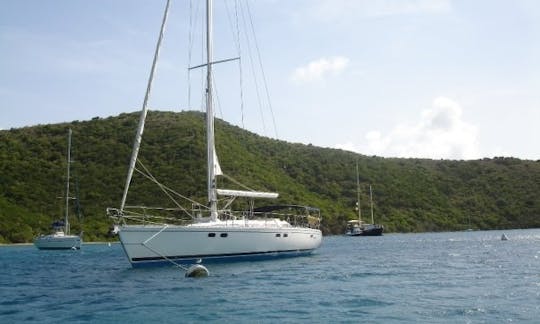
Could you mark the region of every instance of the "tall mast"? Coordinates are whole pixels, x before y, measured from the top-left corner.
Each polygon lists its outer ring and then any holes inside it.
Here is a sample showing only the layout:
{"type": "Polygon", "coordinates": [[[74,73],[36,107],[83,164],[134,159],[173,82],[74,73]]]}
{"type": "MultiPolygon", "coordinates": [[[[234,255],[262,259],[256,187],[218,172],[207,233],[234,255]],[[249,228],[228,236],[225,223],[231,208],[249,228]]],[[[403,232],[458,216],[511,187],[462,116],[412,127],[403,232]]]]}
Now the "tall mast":
{"type": "Polygon", "coordinates": [[[145,121],[148,110],[147,106],[150,94],[158,57],[163,36],[169,8],[170,0],[167,0],[166,6],[158,39],[156,46],[154,57],[149,77],[146,91],[140,116],[137,130],[135,140],[133,145],[132,154],[122,198],[120,210],[123,212],[126,202],[127,195],[132,178],[136,163],[144,129],[145,121]]]}
{"type": "Polygon", "coordinates": [[[65,206],[65,235],[69,235],[70,231],[70,227],[68,219],[69,211],[68,212],[69,204],[69,200],[70,174],[71,152],[70,154],[71,148],[71,141],[72,131],[70,128],[68,131],[68,140],[67,161],[67,174],[66,185],[65,206]]]}
{"type": "Polygon", "coordinates": [[[207,26],[206,35],[207,59],[207,78],[206,101],[207,145],[207,154],[208,186],[208,199],[210,204],[211,220],[215,221],[217,218],[217,200],[216,185],[215,160],[214,127],[213,93],[212,76],[213,46],[213,24],[212,26],[213,15],[212,0],[207,0],[206,5],[206,28],[207,26]]]}
{"type": "Polygon", "coordinates": [[[358,165],[358,161],[356,161],[356,167],[357,193],[357,198],[358,216],[359,224],[361,224],[361,215],[360,196],[360,189],[359,174],[358,165]]]}
{"type": "Polygon", "coordinates": [[[372,191],[372,187],[371,185],[369,186],[370,192],[370,197],[371,213],[371,223],[374,224],[374,219],[373,206],[372,191]]]}

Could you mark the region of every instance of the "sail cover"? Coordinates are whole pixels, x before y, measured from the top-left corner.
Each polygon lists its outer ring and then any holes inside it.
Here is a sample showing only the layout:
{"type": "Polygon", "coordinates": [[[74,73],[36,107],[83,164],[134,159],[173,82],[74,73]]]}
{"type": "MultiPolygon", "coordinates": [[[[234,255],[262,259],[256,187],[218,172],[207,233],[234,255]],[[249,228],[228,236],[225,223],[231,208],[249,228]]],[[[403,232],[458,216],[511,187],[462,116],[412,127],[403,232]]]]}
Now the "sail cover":
{"type": "Polygon", "coordinates": [[[217,189],[217,194],[222,196],[237,197],[259,198],[265,198],[274,199],[278,197],[280,195],[277,193],[268,192],[246,191],[239,190],[221,189],[217,189]]]}

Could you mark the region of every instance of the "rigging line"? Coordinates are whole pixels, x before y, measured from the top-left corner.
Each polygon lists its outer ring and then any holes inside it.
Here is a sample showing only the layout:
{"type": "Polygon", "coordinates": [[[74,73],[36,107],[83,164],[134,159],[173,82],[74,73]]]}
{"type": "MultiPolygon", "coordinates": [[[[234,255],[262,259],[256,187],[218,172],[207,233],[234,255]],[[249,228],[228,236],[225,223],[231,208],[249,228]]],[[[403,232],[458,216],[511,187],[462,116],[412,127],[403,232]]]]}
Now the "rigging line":
{"type": "Polygon", "coordinates": [[[212,75],[213,89],[213,93],[215,100],[216,98],[217,105],[221,119],[224,119],[224,116],[221,108],[221,104],[216,81],[215,76],[213,73],[212,75]]]}
{"type": "Polygon", "coordinates": [[[167,224],[165,224],[163,228],[154,234],[146,240],[142,242],[142,245],[146,245],[146,244],[157,236],[167,228],[168,228],[169,225],[167,224]]]}
{"type": "MultiPolygon", "coordinates": [[[[187,70],[188,68],[188,109],[192,109],[192,97],[191,74],[191,69],[190,67],[193,60],[193,57],[195,45],[195,35],[200,29],[201,33],[204,27],[204,20],[200,19],[200,2],[197,0],[195,8],[190,0],[190,6],[189,47],[189,56],[187,70]],[[196,27],[200,21],[201,27],[199,28],[196,27]]],[[[198,37],[201,39],[200,48],[200,52],[201,60],[204,59],[204,44],[203,37],[198,37]]],[[[196,80],[200,81],[200,89],[204,89],[204,74],[201,70],[200,77],[196,80]]],[[[200,103],[198,109],[199,111],[203,111],[204,93],[205,92],[201,92],[200,103]]]]}
{"type": "Polygon", "coordinates": [[[259,48],[252,17],[248,1],[246,1],[246,6],[250,20],[251,28],[256,49],[260,68],[267,98],[267,100],[272,119],[275,135],[278,139],[278,134],[274,115],[273,108],[271,102],[268,86],[262,62],[262,60],[259,48]]]}
{"type": "Polygon", "coordinates": [[[140,244],[142,245],[148,249],[171,263],[184,270],[184,271],[188,271],[190,269],[189,268],[178,263],[159,252],[158,250],[151,247],[147,245],[148,243],[169,227],[166,223],[163,228],[159,231],[140,244]]]}
{"type": "MultiPolygon", "coordinates": [[[[149,173],[146,173],[143,172],[137,168],[135,170],[148,179],[149,179],[160,187],[160,188],[173,202],[176,206],[184,211],[189,215],[192,217],[187,210],[180,205],[166,190],[169,189],[157,181],[149,172],[147,169],[144,170],[149,173]]],[[[145,168],[144,165],[140,164],[144,167],[145,168]]]]}
{"type": "MultiPolygon", "coordinates": [[[[197,6],[195,7],[194,8],[192,4],[193,0],[191,0],[190,3],[189,8],[190,12],[189,27],[189,38],[190,42],[189,43],[190,48],[189,46],[190,53],[193,53],[193,50],[195,46],[195,41],[194,43],[195,36],[194,36],[197,31],[196,26],[199,20],[198,17],[199,19],[200,2],[197,2],[197,6]]],[[[201,23],[203,22],[201,19],[201,23]]]]}
{"type": "MultiPolygon", "coordinates": [[[[202,89],[201,94],[200,111],[204,113],[206,110],[206,91],[203,89],[207,89],[207,80],[205,71],[201,69],[200,80],[200,89],[202,89]]],[[[201,23],[200,29],[201,33],[200,42],[200,61],[203,62],[205,61],[206,49],[206,44],[204,35],[206,30],[206,23],[205,19],[201,19],[200,23],[201,23]]],[[[203,17],[207,16],[205,10],[201,10],[201,14],[203,17]]]]}
{"type": "MultiPolygon", "coordinates": [[[[188,40],[188,68],[191,65],[193,40],[193,0],[190,0],[189,5],[189,17],[188,40]]],[[[188,70],[187,77],[187,84],[188,88],[187,99],[187,108],[190,109],[191,107],[191,74],[189,68],[188,70]]]]}
{"type": "Polygon", "coordinates": [[[255,71],[253,56],[251,50],[249,34],[246,33],[248,29],[246,24],[246,20],[244,12],[241,8],[240,6],[241,15],[244,26],[246,36],[246,40],[248,51],[250,64],[255,86],[255,90],[259,106],[259,110],[262,124],[263,128],[263,134],[266,135],[266,128],[262,106],[262,102],[260,94],[259,87],[257,80],[256,69],[255,71]]]}
{"type": "Polygon", "coordinates": [[[122,216],[131,220],[137,221],[141,222],[141,218],[145,223],[164,225],[164,221],[171,221],[177,223],[185,223],[190,222],[189,220],[176,217],[170,217],[160,216],[152,214],[148,214],[148,211],[178,211],[181,209],[175,208],[163,208],[144,206],[126,206],[126,213],[122,216]],[[144,212],[137,212],[133,209],[140,209],[144,212]]]}
{"type": "MultiPolygon", "coordinates": [[[[245,129],[244,118],[244,104],[243,81],[243,76],[242,63],[240,58],[238,63],[239,71],[239,80],[240,96],[240,100],[241,120],[242,128],[245,129]]],[[[237,45],[238,57],[241,58],[242,56],[241,50],[240,33],[239,25],[238,6],[238,2],[239,1],[235,0],[235,23],[236,29],[237,45]]]]}
{"type": "Polygon", "coordinates": [[[231,17],[230,9],[227,0],[223,1],[224,4],[226,9],[228,24],[229,22],[229,26],[232,36],[233,40],[237,41],[237,39],[235,39],[234,26],[231,17]]]}
{"type": "Polygon", "coordinates": [[[234,57],[236,58],[222,59],[224,60],[213,61],[208,64],[209,63],[206,63],[191,67],[189,67],[189,71],[190,70],[196,69],[201,67],[205,67],[209,65],[213,65],[221,63],[229,62],[230,61],[238,60],[241,58],[239,57],[234,57]]]}
{"type": "Polygon", "coordinates": [[[245,189],[249,190],[250,191],[255,191],[254,189],[250,188],[243,184],[231,177],[225,174],[222,174],[222,176],[245,189]]]}
{"type": "MultiPolygon", "coordinates": [[[[159,182],[149,171],[143,163],[139,160],[138,163],[142,166],[146,173],[146,174],[137,169],[137,171],[143,175],[144,176],[148,178],[162,188],[162,190],[166,190],[175,194],[181,198],[187,200],[193,204],[201,205],[197,202],[189,198],[182,195],[170,188],[160,183],[159,182]]],[[[171,197],[172,200],[176,203],[180,209],[186,210],[180,205],[171,197]]],[[[186,211],[188,214],[190,213],[186,211]]],[[[167,193],[166,194],[170,197],[167,193]]]]}
{"type": "Polygon", "coordinates": [[[239,29],[238,14],[238,0],[234,0],[234,6],[235,20],[233,25],[231,17],[230,10],[228,5],[228,1],[224,1],[226,9],[228,21],[232,32],[232,37],[236,44],[237,53],[239,62],[238,61],[239,75],[239,91],[240,99],[241,121],[241,127],[245,130],[244,115],[244,104],[242,71],[241,56],[241,46],[239,29]]]}
{"type": "MultiPolygon", "coordinates": [[[[223,119],[224,119],[224,115],[222,109],[222,107],[218,91],[217,83],[216,81],[215,74],[212,74],[213,90],[214,97],[216,98],[217,103],[217,107],[219,111],[219,116],[223,119]]],[[[234,57],[236,58],[232,58],[215,61],[208,63],[202,64],[188,68],[191,70],[206,66],[206,67],[215,65],[216,64],[228,62],[236,60],[240,60],[240,57],[234,57]]]]}
{"type": "MultiPolygon", "coordinates": [[[[138,170],[142,175],[148,178],[152,181],[161,186],[166,190],[172,193],[173,193],[181,198],[186,200],[190,202],[195,205],[200,206],[207,208],[207,207],[203,205],[198,202],[191,199],[185,196],[166,186],[158,182],[153,176],[149,177],[145,174],[138,170]]],[[[181,206],[178,206],[182,209],[185,209],[181,206]]],[[[139,162],[142,166],[142,164],[140,161],[139,162]]]]}
{"type": "Polygon", "coordinates": [[[178,195],[182,198],[187,200],[193,203],[193,201],[188,198],[181,195],[180,195],[164,185],[160,183],[159,182],[149,171],[142,162],[138,160],[138,162],[143,168],[146,173],[142,172],[138,169],[134,169],[145,177],[149,179],[159,186],[162,191],[172,200],[177,207],[181,209],[185,212],[191,217],[193,218],[193,215],[177,202],[172,196],[169,192],[170,191],[178,195]]]}
{"type": "Polygon", "coordinates": [[[182,265],[169,258],[163,254],[147,245],[146,246],[146,242],[143,242],[142,245],[148,249],[161,257],[166,260],[180,268],[184,270],[185,271],[189,270],[189,268],[182,265]]]}

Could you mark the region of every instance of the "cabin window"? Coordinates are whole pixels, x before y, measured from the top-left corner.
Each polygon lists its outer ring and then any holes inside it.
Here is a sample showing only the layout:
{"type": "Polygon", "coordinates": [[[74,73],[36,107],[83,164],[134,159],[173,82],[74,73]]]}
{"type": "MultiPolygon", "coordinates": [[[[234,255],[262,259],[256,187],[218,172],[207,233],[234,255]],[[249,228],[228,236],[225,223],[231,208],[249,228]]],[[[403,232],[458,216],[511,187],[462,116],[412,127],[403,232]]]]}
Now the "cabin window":
{"type": "Polygon", "coordinates": [[[284,235],[283,233],[283,237],[288,237],[288,234],[286,232],[284,235]]]}
{"type": "Polygon", "coordinates": [[[208,233],[208,237],[214,237],[217,235],[214,233],[208,233]]]}
{"type": "Polygon", "coordinates": [[[274,235],[277,237],[281,237],[281,234],[278,233],[274,235]]]}
{"type": "Polygon", "coordinates": [[[222,233],[221,232],[220,237],[227,237],[228,235],[228,233],[222,233]]]}

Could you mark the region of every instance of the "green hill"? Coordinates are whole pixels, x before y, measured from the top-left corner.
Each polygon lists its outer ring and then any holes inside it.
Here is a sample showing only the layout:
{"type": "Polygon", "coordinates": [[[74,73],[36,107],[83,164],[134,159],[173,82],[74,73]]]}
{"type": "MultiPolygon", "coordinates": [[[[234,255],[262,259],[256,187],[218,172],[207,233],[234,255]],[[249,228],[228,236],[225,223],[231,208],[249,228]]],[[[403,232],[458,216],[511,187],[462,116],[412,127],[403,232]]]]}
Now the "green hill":
{"type": "MultiPolygon", "coordinates": [[[[405,232],[461,230],[468,228],[494,229],[540,227],[540,162],[507,158],[461,161],[369,157],[341,150],[289,143],[262,137],[218,120],[216,124],[217,144],[222,169],[229,175],[254,189],[280,192],[278,203],[300,203],[322,208],[323,230],[327,235],[342,233],[346,220],[355,218],[356,184],[355,162],[359,163],[363,210],[364,216],[369,214],[368,184],[373,184],[376,222],[384,224],[386,231],[405,232]]],[[[111,222],[105,215],[105,207],[119,207],[139,113],[131,113],[109,118],[50,125],[43,125],[0,131],[0,243],[32,241],[33,236],[47,231],[52,220],[62,218],[62,197],[65,184],[66,129],[73,129],[72,196],[79,187],[80,216],[73,209],[72,232],[84,231],[86,241],[105,240],[111,222]]],[[[196,112],[149,112],[139,158],[162,183],[191,198],[204,203],[206,195],[206,160],[204,114],[196,112]]],[[[135,175],[127,203],[154,206],[166,203],[167,199],[154,184],[135,175]]]]}

